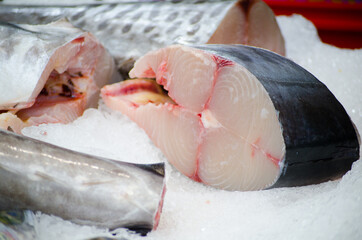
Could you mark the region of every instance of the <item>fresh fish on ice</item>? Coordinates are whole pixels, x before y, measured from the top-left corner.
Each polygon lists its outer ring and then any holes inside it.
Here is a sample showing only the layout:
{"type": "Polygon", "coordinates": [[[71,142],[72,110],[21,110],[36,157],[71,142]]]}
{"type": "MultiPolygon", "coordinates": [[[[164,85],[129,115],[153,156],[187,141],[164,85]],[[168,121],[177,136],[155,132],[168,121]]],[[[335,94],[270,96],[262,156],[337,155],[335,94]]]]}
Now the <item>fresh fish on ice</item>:
{"type": "Polygon", "coordinates": [[[139,165],[120,162],[99,158],[65,149],[43,142],[6,131],[0,130],[0,210],[6,210],[27,209],[55,215],[78,224],[90,225],[112,229],[122,227],[134,229],[151,229],[157,226],[160,217],[163,196],[165,193],[163,171],[163,164],[151,165],[139,165]]]}
{"type": "Polygon", "coordinates": [[[230,190],[255,190],[273,187],[296,186],[322,182],[339,177],[349,170],[353,162],[359,158],[359,147],[358,134],[344,108],[327,88],[311,74],[295,63],[279,55],[263,49],[239,45],[210,45],[188,46],[175,45],[150,52],[137,61],[130,73],[130,77],[155,79],[146,81],[138,79],[106,86],[101,89],[102,98],[108,107],[126,114],[140,126],[163,152],[167,158],[180,172],[193,179],[215,187],[230,190]],[[171,100],[154,102],[154,96],[147,102],[144,98],[158,93],[155,89],[156,82],[166,89],[171,100]],[[138,99],[143,95],[142,102],[138,99]]]}
{"type": "MultiPolygon", "coordinates": [[[[72,24],[94,34],[111,53],[115,57],[117,66],[128,73],[132,66],[134,61],[149,51],[177,43],[199,44],[212,43],[235,44],[246,44],[266,48],[284,56],[285,51],[284,40],[272,11],[262,0],[221,1],[219,1],[126,1],[115,4],[90,4],[70,6],[66,4],[47,4],[42,1],[42,6],[18,6],[7,3],[0,4],[0,20],[21,23],[40,23],[52,21],[66,16],[72,24]]],[[[37,3],[33,0],[32,4],[37,3]]]]}
{"type": "Polygon", "coordinates": [[[18,133],[25,126],[59,122],[66,123],[72,121],[82,114],[87,107],[96,106],[100,88],[107,83],[115,82],[120,79],[115,67],[114,61],[109,53],[95,38],[92,34],[83,31],[74,27],[66,19],[44,25],[20,25],[4,22],[0,24],[0,87],[1,91],[0,100],[0,128],[9,128],[18,133]]]}

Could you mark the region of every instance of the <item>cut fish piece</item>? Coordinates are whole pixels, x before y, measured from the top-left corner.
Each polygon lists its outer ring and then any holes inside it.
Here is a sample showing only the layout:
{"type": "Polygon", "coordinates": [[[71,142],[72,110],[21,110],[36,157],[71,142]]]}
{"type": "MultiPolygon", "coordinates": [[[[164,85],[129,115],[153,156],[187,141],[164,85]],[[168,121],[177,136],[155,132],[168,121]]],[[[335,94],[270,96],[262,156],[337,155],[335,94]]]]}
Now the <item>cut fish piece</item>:
{"type": "Polygon", "coordinates": [[[220,24],[208,41],[209,44],[241,44],[260,47],[270,50],[282,55],[285,55],[285,48],[283,36],[280,34],[280,30],[274,14],[272,10],[263,0],[242,0],[236,2],[233,7],[229,10],[220,24]]]}
{"type": "Polygon", "coordinates": [[[138,80],[128,80],[103,87],[101,91],[105,104],[112,109],[120,111],[124,113],[132,119],[149,130],[147,133],[149,134],[157,146],[161,148],[168,159],[173,159],[174,164],[180,168],[184,169],[184,173],[191,178],[195,171],[195,163],[198,140],[197,138],[201,128],[197,114],[186,109],[178,106],[168,97],[164,95],[161,89],[154,80],[136,79],[138,80]],[[144,102],[144,98],[149,98],[151,101],[144,102]],[[131,91],[128,89],[138,89],[138,91],[131,91]],[[152,116],[157,113],[158,119],[152,116]],[[157,99],[158,101],[151,100],[157,99]],[[168,139],[168,141],[163,140],[168,139]]]}
{"type": "MultiPolygon", "coordinates": [[[[0,88],[2,92],[0,96],[0,112],[7,112],[7,126],[1,127],[6,129],[9,127],[18,133],[22,127],[44,123],[54,123],[59,122],[66,123],[72,121],[82,114],[87,107],[97,106],[99,88],[107,83],[111,83],[120,79],[115,67],[113,59],[104,47],[95,39],[93,35],[75,28],[65,20],[61,20],[45,25],[19,25],[2,23],[0,27],[0,35],[3,39],[0,43],[0,88]],[[11,113],[14,117],[10,118],[11,113]],[[20,125],[19,120],[23,121],[20,125]]],[[[1,125],[5,125],[4,121],[1,125]]]]}
{"type": "MultiPolygon", "coordinates": [[[[356,131],[349,117],[342,106],[328,89],[311,74],[293,62],[279,55],[263,49],[238,45],[202,45],[193,47],[174,45],[147,54],[136,62],[130,74],[133,78],[143,77],[154,78],[168,90],[168,94],[176,103],[136,104],[133,99],[127,101],[119,89],[124,88],[122,83],[104,87],[101,92],[105,103],[111,108],[122,112],[127,115],[143,128],[157,146],[163,151],[170,163],[187,176],[208,185],[227,190],[256,190],[271,187],[296,186],[321,182],[339,177],[351,168],[351,164],[359,158],[359,144],[356,131]],[[110,94],[113,89],[117,89],[118,95],[110,94]]],[[[138,80],[129,80],[128,84],[133,81],[135,87],[138,80]]]]}

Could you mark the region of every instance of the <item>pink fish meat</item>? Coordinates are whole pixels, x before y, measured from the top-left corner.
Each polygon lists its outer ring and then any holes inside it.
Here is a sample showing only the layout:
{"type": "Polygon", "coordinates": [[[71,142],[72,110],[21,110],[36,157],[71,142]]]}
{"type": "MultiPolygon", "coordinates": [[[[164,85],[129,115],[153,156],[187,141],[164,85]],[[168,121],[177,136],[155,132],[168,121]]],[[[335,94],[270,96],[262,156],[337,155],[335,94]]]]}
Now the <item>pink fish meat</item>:
{"type": "Polygon", "coordinates": [[[4,24],[0,25],[0,35],[2,39],[0,43],[0,87],[1,91],[0,100],[0,128],[11,129],[18,133],[24,126],[37,125],[43,123],[55,123],[59,122],[66,123],[72,121],[82,114],[85,109],[97,105],[100,87],[107,83],[111,83],[119,80],[113,59],[104,47],[97,41],[93,35],[76,28],[64,19],[45,25],[26,25],[4,24]]]}

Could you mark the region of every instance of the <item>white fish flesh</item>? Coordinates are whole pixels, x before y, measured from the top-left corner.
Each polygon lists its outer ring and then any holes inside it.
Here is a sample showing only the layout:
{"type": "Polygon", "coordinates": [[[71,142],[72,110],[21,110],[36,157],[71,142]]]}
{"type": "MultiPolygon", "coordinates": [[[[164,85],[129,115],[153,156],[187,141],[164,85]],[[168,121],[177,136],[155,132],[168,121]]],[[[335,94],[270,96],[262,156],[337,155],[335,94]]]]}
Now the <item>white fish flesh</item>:
{"type": "Polygon", "coordinates": [[[246,44],[266,48],[284,56],[285,51],[284,40],[272,11],[262,0],[221,1],[127,1],[111,4],[84,5],[73,3],[73,6],[65,6],[60,3],[47,4],[43,1],[41,6],[15,6],[8,3],[0,4],[0,20],[21,23],[42,23],[65,17],[69,19],[72,24],[94,34],[111,53],[115,57],[117,66],[128,73],[134,61],[148,52],[177,43],[198,44],[212,43],[235,44],[246,44]]]}
{"type": "Polygon", "coordinates": [[[9,127],[18,133],[22,127],[44,123],[57,122],[65,123],[72,121],[83,113],[84,109],[96,105],[98,101],[99,90],[104,84],[114,82],[120,79],[115,67],[114,61],[109,53],[95,38],[92,34],[83,31],[74,27],[66,19],[44,25],[17,25],[10,23],[0,23],[0,87],[1,91],[0,102],[0,127],[5,129],[9,127]]]}
{"type": "Polygon", "coordinates": [[[158,226],[162,206],[162,200],[165,193],[163,172],[163,164],[153,165],[139,165],[113,161],[75,152],[6,131],[0,130],[0,210],[7,210],[28,209],[58,216],[78,224],[95,226],[113,229],[121,227],[125,227],[135,230],[149,230],[158,226]]]}
{"type": "Polygon", "coordinates": [[[359,158],[359,144],[356,131],[349,117],[343,107],[326,87],[311,74],[295,63],[279,55],[263,49],[238,45],[212,45],[188,46],[175,45],[150,52],[138,60],[129,75],[134,78],[153,78],[166,89],[171,100],[155,102],[138,101],[136,94],[158,94],[154,87],[155,81],[133,80],[106,86],[101,91],[102,98],[109,108],[125,113],[140,126],[163,152],[171,164],[188,177],[200,182],[219,188],[230,190],[255,190],[273,187],[296,186],[317,183],[339,177],[351,168],[352,163],[359,158]]]}

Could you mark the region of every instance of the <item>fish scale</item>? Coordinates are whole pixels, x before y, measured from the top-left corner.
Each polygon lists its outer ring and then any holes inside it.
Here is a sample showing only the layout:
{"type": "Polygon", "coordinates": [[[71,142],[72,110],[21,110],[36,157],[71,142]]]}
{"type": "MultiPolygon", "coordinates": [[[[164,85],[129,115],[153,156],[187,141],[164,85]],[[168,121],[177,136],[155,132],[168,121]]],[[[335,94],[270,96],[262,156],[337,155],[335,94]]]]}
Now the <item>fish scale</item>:
{"type": "MultiPolygon", "coordinates": [[[[202,44],[207,43],[231,8],[235,8],[237,1],[221,0],[219,1],[152,1],[148,2],[128,1],[122,1],[117,3],[66,5],[50,3],[36,6],[16,5],[10,5],[6,2],[0,4],[0,20],[18,23],[27,23],[38,24],[53,21],[65,17],[69,19],[72,24],[94,34],[97,38],[110,52],[115,57],[116,63],[121,69],[125,68],[126,75],[130,69],[127,62],[134,61],[149,51],[177,43],[188,44],[202,44]]],[[[265,25],[277,25],[277,23],[269,20],[265,20],[265,25]]],[[[230,35],[234,35],[237,30],[230,30],[230,35]]],[[[280,35],[279,28],[275,33],[280,35]]],[[[264,3],[264,9],[268,7],[264,3]]]]}
{"type": "Polygon", "coordinates": [[[75,26],[91,32],[108,48],[113,56],[115,56],[118,63],[130,59],[136,59],[151,50],[178,42],[189,43],[206,43],[227,11],[236,1],[206,2],[199,4],[186,1],[181,4],[169,2],[152,2],[139,4],[139,2],[129,2],[118,4],[107,4],[96,6],[52,7],[48,6],[40,7],[28,7],[2,6],[0,9],[0,20],[4,20],[19,23],[26,23],[30,22],[34,24],[49,22],[62,17],[67,17],[75,26]],[[152,42],[151,48],[144,43],[150,38],[152,42]],[[127,49],[133,49],[136,51],[124,51],[127,49]],[[210,12],[214,15],[206,14],[210,12]],[[177,15],[175,10],[177,7],[177,15]]]}

